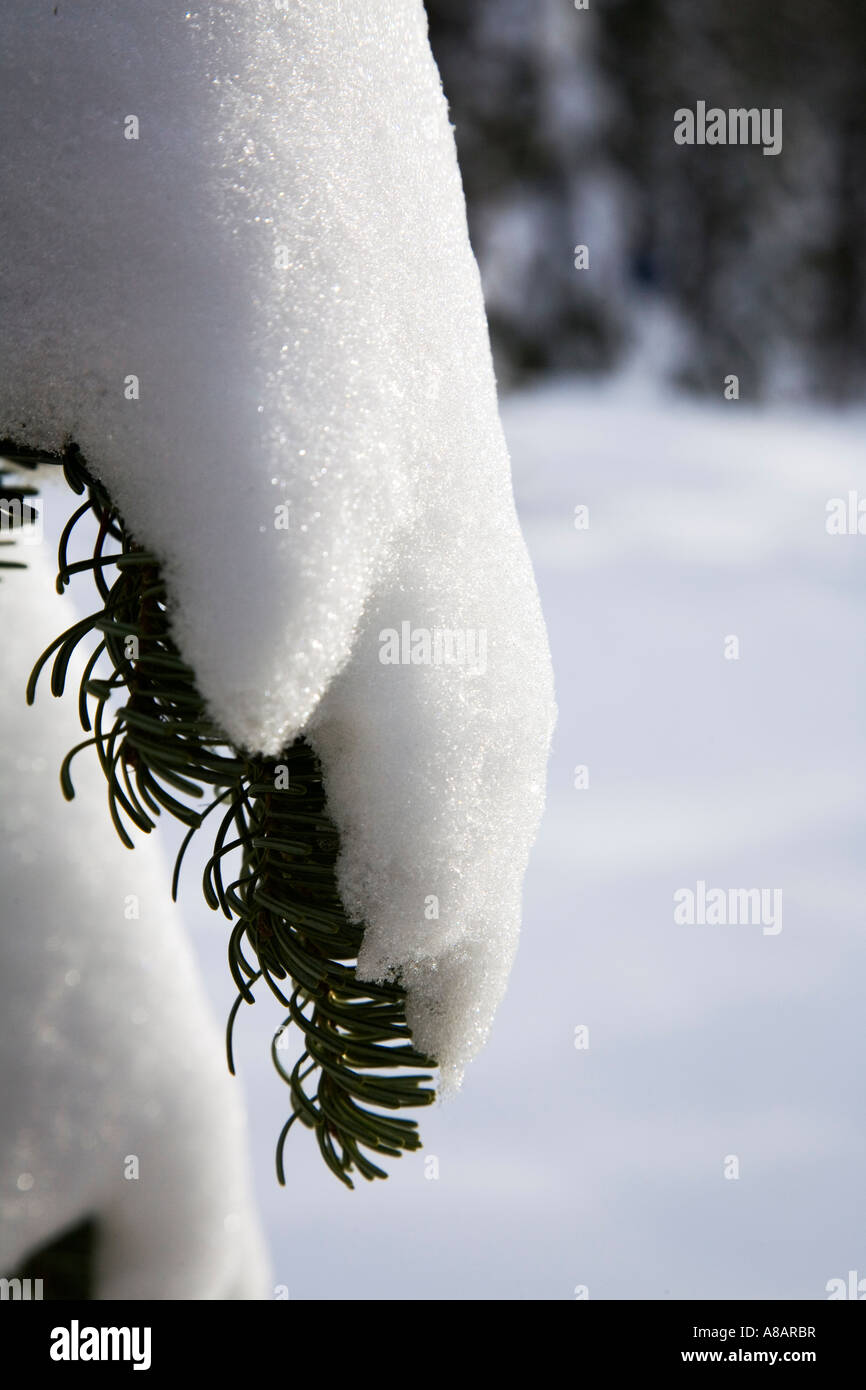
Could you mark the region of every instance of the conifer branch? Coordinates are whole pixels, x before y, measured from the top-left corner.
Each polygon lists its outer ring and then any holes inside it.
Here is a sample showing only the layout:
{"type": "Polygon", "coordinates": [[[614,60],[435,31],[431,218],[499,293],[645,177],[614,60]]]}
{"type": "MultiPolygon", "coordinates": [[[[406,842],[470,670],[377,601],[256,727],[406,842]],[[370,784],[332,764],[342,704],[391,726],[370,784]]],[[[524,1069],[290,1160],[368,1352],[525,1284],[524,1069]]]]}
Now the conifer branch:
{"type": "Polygon", "coordinates": [[[202,880],[206,902],[230,920],[229,966],[239,993],[227,1024],[227,1059],[233,1072],[232,1032],[241,1003],[254,1003],[253,986],[263,981],[284,1007],[285,1019],[270,1048],[274,1065],[289,1087],[292,1111],[279,1137],[276,1156],[278,1180],[285,1183],[284,1143],[296,1120],[313,1130],[327,1167],[350,1188],[353,1171],[368,1179],[388,1176],[371,1157],[394,1157],[421,1146],[416,1122],[398,1112],[433,1102],[432,1076],[414,1070],[436,1064],[414,1048],[405,1015],[406,993],[398,984],[360,984],[354,972],[364,928],[348,920],[337,890],[335,872],[340,840],[328,813],[320,766],[310,745],[299,737],[275,760],[237,749],[210,717],[190,667],[182,659],[169,632],[168,597],[157,558],[134,543],[105,488],[91,476],[76,445],[68,445],[58,458],[0,443],[0,454],[23,467],[50,461],[61,463],[69,486],[85,500],[68,521],[59,543],[57,589],[62,593],[76,573],[91,573],[102,606],[60,635],[39,658],[28,682],[27,699],[32,704],[39,678],[49,664],[52,694],[63,695],[71,657],[82,643],[93,644],[78,691],[78,715],[87,738],[68,753],[60,772],[64,796],[73,798],[72,763],[83,749],[93,747],[106,777],[111,818],[123,843],[131,848],[133,830],[149,833],[164,810],[190,828],[177,857],[172,885],[176,898],[182,859],[192,836],[213,813],[216,837],[202,880]],[[67,549],[76,525],[91,512],[99,527],[91,558],[70,564],[67,549]],[[287,1031],[294,1025],[303,1037],[303,1051],[293,1066],[286,1063],[287,1031]],[[241,851],[239,876],[226,883],[225,866],[241,851]],[[193,804],[210,794],[204,810],[193,804]],[[120,548],[105,554],[108,540],[120,548]]]}

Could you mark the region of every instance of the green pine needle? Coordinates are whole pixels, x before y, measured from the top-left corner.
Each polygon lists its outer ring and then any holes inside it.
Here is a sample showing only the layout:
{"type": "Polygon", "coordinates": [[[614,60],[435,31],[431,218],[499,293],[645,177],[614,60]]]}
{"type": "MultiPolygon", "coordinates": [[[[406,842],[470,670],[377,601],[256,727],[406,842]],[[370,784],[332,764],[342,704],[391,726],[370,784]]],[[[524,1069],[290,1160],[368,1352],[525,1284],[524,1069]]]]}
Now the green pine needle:
{"type": "MultiPolygon", "coordinates": [[[[133,543],[106,490],[90,475],[76,445],[69,445],[59,459],[70,487],[87,498],[67,523],[58,548],[58,593],[76,573],[91,572],[103,606],[58,637],[34,665],[26,696],[32,704],[40,674],[51,661],[51,693],[63,695],[70,660],[81,642],[96,640],[77,694],[80,722],[88,737],[69,752],[60,771],[64,796],[74,797],[71,766],[79,751],[93,746],[107,780],[110,815],[123,844],[133,847],[132,830],[150,832],[164,810],[190,827],[174,866],[173,895],[177,896],[180,867],[187,845],[206,817],[215,814],[215,843],[202,880],[205,899],[230,920],[229,966],[239,993],[226,1027],[229,1068],[233,1071],[232,1031],[241,1003],[254,1003],[253,985],[263,980],[287,1012],[271,1048],[274,1065],[289,1087],[292,1111],[279,1137],[276,1159],[279,1182],[285,1183],[284,1143],[295,1120],[313,1130],[328,1168],[350,1188],[354,1170],[367,1179],[388,1176],[369,1156],[392,1157],[422,1147],[416,1123],[397,1112],[433,1102],[432,1076],[413,1069],[436,1065],[413,1047],[405,1013],[406,993],[398,984],[360,984],[354,972],[364,929],[348,920],[337,892],[335,873],[340,838],[328,815],[320,767],[311,746],[299,737],[275,760],[238,750],[209,716],[190,668],[181,658],[169,632],[166,590],[157,558],[133,543]],[[76,523],[90,511],[100,527],[90,559],[70,564],[66,553],[76,523]],[[290,1026],[295,1025],[303,1039],[303,1050],[293,1066],[286,1058],[290,1026]],[[229,855],[242,851],[239,877],[226,884],[223,870],[229,855]],[[204,811],[189,804],[208,793],[212,796],[204,811]],[[120,548],[106,555],[109,540],[120,548]]],[[[50,461],[48,456],[0,445],[0,454],[22,465],[50,461]]]]}

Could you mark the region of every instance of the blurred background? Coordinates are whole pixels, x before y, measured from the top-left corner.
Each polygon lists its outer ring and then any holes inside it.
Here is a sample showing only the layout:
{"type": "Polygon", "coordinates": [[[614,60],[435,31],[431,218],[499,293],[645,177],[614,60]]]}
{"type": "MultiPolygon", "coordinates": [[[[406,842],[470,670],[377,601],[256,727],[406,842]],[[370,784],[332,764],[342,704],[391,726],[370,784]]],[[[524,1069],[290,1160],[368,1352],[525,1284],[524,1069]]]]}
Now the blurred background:
{"type": "Polygon", "coordinates": [[[855,0],[786,0],[768,8],[743,0],[592,0],[588,10],[576,10],[571,0],[427,0],[431,41],[451,108],[469,210],[471,236],[482,273],[500,382],[507,385],[552,370],[603,371],[614,367],[641,337],[647,313],[662,311],[678,331],[678,350],[668,365],[671,379],[711,394],[736,358],[752,399],[807,395],[836,400],[856,399],[862,387],[866,360],[866,249],[862,233],[866,203],[866,111],[863,74],[866,63],[866,9],[855,0]],[[700,99],[710,106],[784,109],[784,147],[780,157],[764,157],[758,148],[677,146],[672,139],[673,112],[700,99]],[[578,242],[590,247],[590,272],[575,274],[571,249],[578,242]]]}

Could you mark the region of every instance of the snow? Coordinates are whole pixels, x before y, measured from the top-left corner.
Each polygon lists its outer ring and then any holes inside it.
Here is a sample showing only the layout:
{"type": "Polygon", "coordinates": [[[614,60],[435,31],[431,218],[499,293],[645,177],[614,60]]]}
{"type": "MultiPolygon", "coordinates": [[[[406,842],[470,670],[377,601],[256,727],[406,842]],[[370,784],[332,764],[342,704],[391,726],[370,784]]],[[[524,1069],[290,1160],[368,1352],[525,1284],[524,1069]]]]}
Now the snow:
{"type": "MultiPolygon", "coordinates": [[[[288,1192],[273,1182],[274,1117],[285,1115],[285,1086],[261,1060],[281,1016],[275,1000],[242,1012],[235,1039],[247,1097],[254,1165],[274,1272],[294,1300],[377,1300],[572,1299],[577,1284],[589,1285],[590,1298],[825,1299],[827,1281],[862,1266],[863,1138],[856,1098],[862,1090],[864,758],[863,537],[827,535],[826,501],[866,487],[866,418],[863,411],[754,409],[745,402],[691,403],[638,376],[617,382],[564,380],[504,402],[520,515],[539,581],[556,664],[560,719],[552,754],[547,807],[528,873],[520,953],[494,1032],[465,1079],[463,1102],[424,1111],[424,1150],[392,1165],[388,1182],[345,1194],[301,1135],[287,1148],[288,1192]],[[781,886],[785,926],[776,938],[745,928],[681,928],[673,923],[672,894],[700,878],[727,886],[781,886]],[[723,662],[721,638],[730,631],[744,639],[739,663],[723,662]],[[740,1154],[741,1179],[723,1179],[724,1157],[740,1154]],[[574,506],[590,507],[590,530],[574,531],[574,506]],[[590,766],[589,790],[572,785],[576,763],[590,766]],[[589,1049],[574,1049],[575,1026],[589,1027],[589,1049]]],[[[221,1018],[235,997],[225,964],[225,924],[191,893],[184,905],[208,991],[221,1018]]],[[[53,842],[59,842],[77,809],[60,804],[50,771],[53,842]]],[[[27,574],[0,581],[0,601],[14,581],[30,596],[47,581],[27,574]]],[[[57,614],[32,634],[32,649],[62,624],[63,604],[51,598],[57,614]]],[[[109,854],[101,791],[91,832],[109,854]]],[[[13,708],[23,724],[39,716],[21,705],[22,661],[13,708]]],[[[126,857],[126,884],[150,845],[126,857]]]]}
{"type": "Polygon", "coordinates": [[[553,708],[549,651],[531,570],[515,516],[477,269],[470,248],[454,144],[420,0],[370,0],[362,6],[216,4],[187,12],[163,0],[148,5],[97,0],[82,11],[28,1],[7,6],[0,17],[0,77],[15,119],[0,189],[10,222],[0,277],[4,330],[0,359],[0,433],[45,448],[72,436],[120,506],[134,535],[159,553],[175,601],[174,633],[215,716],[239,746],[273,755],[304,729],[323,759],[331,811],[342,834],[340,885],[348,910],[368,925],[358,973],[364,978],[400,977],[409,987],[408,1015],[417,1044],[438,1058],[447,1088],[482,1044],[505,986],[519,926],[521,882],[540,811],[553,708]],[[381,632],[415,630],[485,634],[486,664],[385,664],[381,632]]]}
{"type": "Polygon", "coordinates": [[[210,1015],[179,911],[169,901],[167,864],[153,838],[129,854],[108,826],[104,782],[95,760],[76,765],[76,801],[64,803],[57,778],[61,759],[79,738],[74,701],[54,701],[46,691],[29,710],[23,693],[33,661],[71,615],[52,591],[54,565],[47,545],[21,547],[28,570],[1,573],[0,606],[5,651],[0,676],[3,736],[0,746],[0,1083],[3,1123],[0,1129],[0,1274],[9,1275],[27,1254],[90,1216],[98,1226],[96,1298],[105,1299],[266,1298],[270,1293],[267,1255],[251,1193],[244,1112],[238,1085],[227,1074],[222,1034],[210,1015]]]}
{"type": "MultiPolygon", "coordinates": [[[[467,1072],[461,1101],[424,1112],[422,1153],[401,1159],[379,1190],[336,1196],[315,1152],[298,1143],[290,1155],[291,1181],[305,1192],[302,1212],[272,1186],[273,1111],[283,1097],[280,1080],[259,1067],[250,1076],[254,1149],[275,1269],[298,1299],[446,1300],[570,1300],[581,1283],[594,1299],[824,1299],[826,1282],[862,1265],[864,1217],[862,1095],[863,903],[866,892],[864,796],[863,536],[829,536],[825,529],[826,501],[866,487],[866,412],[811,408],[759,410],[745,402],[695,403],[635,380],[563,380],[503,402],[518,507],[538,578],[554,657],[560,715],[551,757],[547,807],[527,875],[521,944],[509,988],[486,1049],[467,1072]],[[751,927],[680,927],[673,922],[673,892],[701,880],[726,887],[782,887],[784,929],[775,937],[751,927]],[[740,634],[740,662],[724,661],[722,638],[740,634]],[[590,530],[574,531],[574,506],[590,507],[590,530]],[[724,1180],[724,1158],[740,1155],[740,1180],[724,1180]],[[574,789],[574,767],[589,765],[589,789],[574,789]],[[589,1049],[573,1046],[578,1024],[589,1027],[589,1049]]],[[[242,1054],[253,1064],[267,1040],[258,1004],[243,1027],[242,1054]]],[[[225,974],[221,939],[205,952],[205,968],[214,980],[225,974]]]]}

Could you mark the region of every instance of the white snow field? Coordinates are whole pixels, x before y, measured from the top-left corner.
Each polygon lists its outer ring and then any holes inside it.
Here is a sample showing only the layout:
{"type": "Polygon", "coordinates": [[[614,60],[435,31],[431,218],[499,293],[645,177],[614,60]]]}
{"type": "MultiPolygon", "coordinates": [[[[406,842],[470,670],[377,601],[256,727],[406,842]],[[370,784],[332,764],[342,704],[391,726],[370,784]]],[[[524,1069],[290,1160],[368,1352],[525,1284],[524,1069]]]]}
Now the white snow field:
{"type": "MultiPolygon", "coordinates": [[[[578,1285],[597,1298],[827,1298],[826,1283],[855,1269],[866,1278],[863,1115],[864,839],[866,536],[830,536],[825,531],[826,502],[857,488],[866,499],[866,413],[754,408],[747,400],[689,405],[650,383],[563,382],[507,401],[503,410],[521,519],[536,569],[554,654],[560,717],[551,760],[548,805],[528,871],[521,946],[495,1030],[466,1077],[460,1102],[421,1114],[425,1150],[394,1164],[388,1182],[343,1194],[301,1136],[287,1146],[288,1195],[273,1184],[273,1140],[285,1088],[257,1064],[277,1011],[242,1010],[239,1028],[261,1193],[276,1273],[298,1299],[574,1299],[578,1285]],[[760,926],[676,926],[672,894],[701,880],[711,887],[783,889],[782,931],[766,936],[760,926]],[[589,531],[574,530],[574,507],[589,506],[589,531]],[[740,635],[740,661],[724,660],[728,635],[740,635]],[[588,765],[589,787],[575,789],[575,767],[588,765]],[[589,1049],[574,1048],[578,1026],[589,1028],[589,1049]],[[723,1176],[730,1155],[739,1157],[739,1179],[723,1176]]],[[[222,954],[224,926],[196,923],[211,988],[230,1003],[222,954]]]]}
{"type": "Polygon", "coordinates": [[[342,835],[340,886],[349,913],[368,924],[358,972],[363,979],[403,979],[415,1042],[438,1059],[446,1089],[482,1044],[506,984],[519,926],[523,874],[542,806],[544,774],[554,715],[550,658],[534,580],[515,515],[477,268],[469,244],[455,146],[420,0],[213,3],[188,10],[167,0],[93,0],[81,7],[17,0],[0,13],[0,77],[11,114],[0,191],[8,222],[0,275],[0,434],[42,448],[73,438],[112,493],[135,536],[159,553],[175,603],[174,634],[216,716],[238,744],[271,755],[303,729],[323,759],[330,809],[342,835]]]}
{"type": "Polygon", "coordinates": [[[226,1071],[222,1031],[213,1021],[179,911],[170,902],[168,865],[154,836],[131,853],[123,848],[108,822],[104,779],[95,758],[82,757],[75,768],[76,800],[65,804],[57,777],[61,760],[79,738],[74,701],[52,699],[46,686],[32,709],[23,701],[27,677],[37,655],[75,616],[53,591],[54,563],[47,545],[19,547],[28,571],[0,571],[0,623],[4,638],[0,671],[0,1085],[0,1274],[9,1275],[29,1253],[91,1216],[99,1225],[95,1296],[100,1299],[248,1299],[269,1297],[268,1262],[251,1192],[246,1126],[240,1089],[226,1071]]]}

